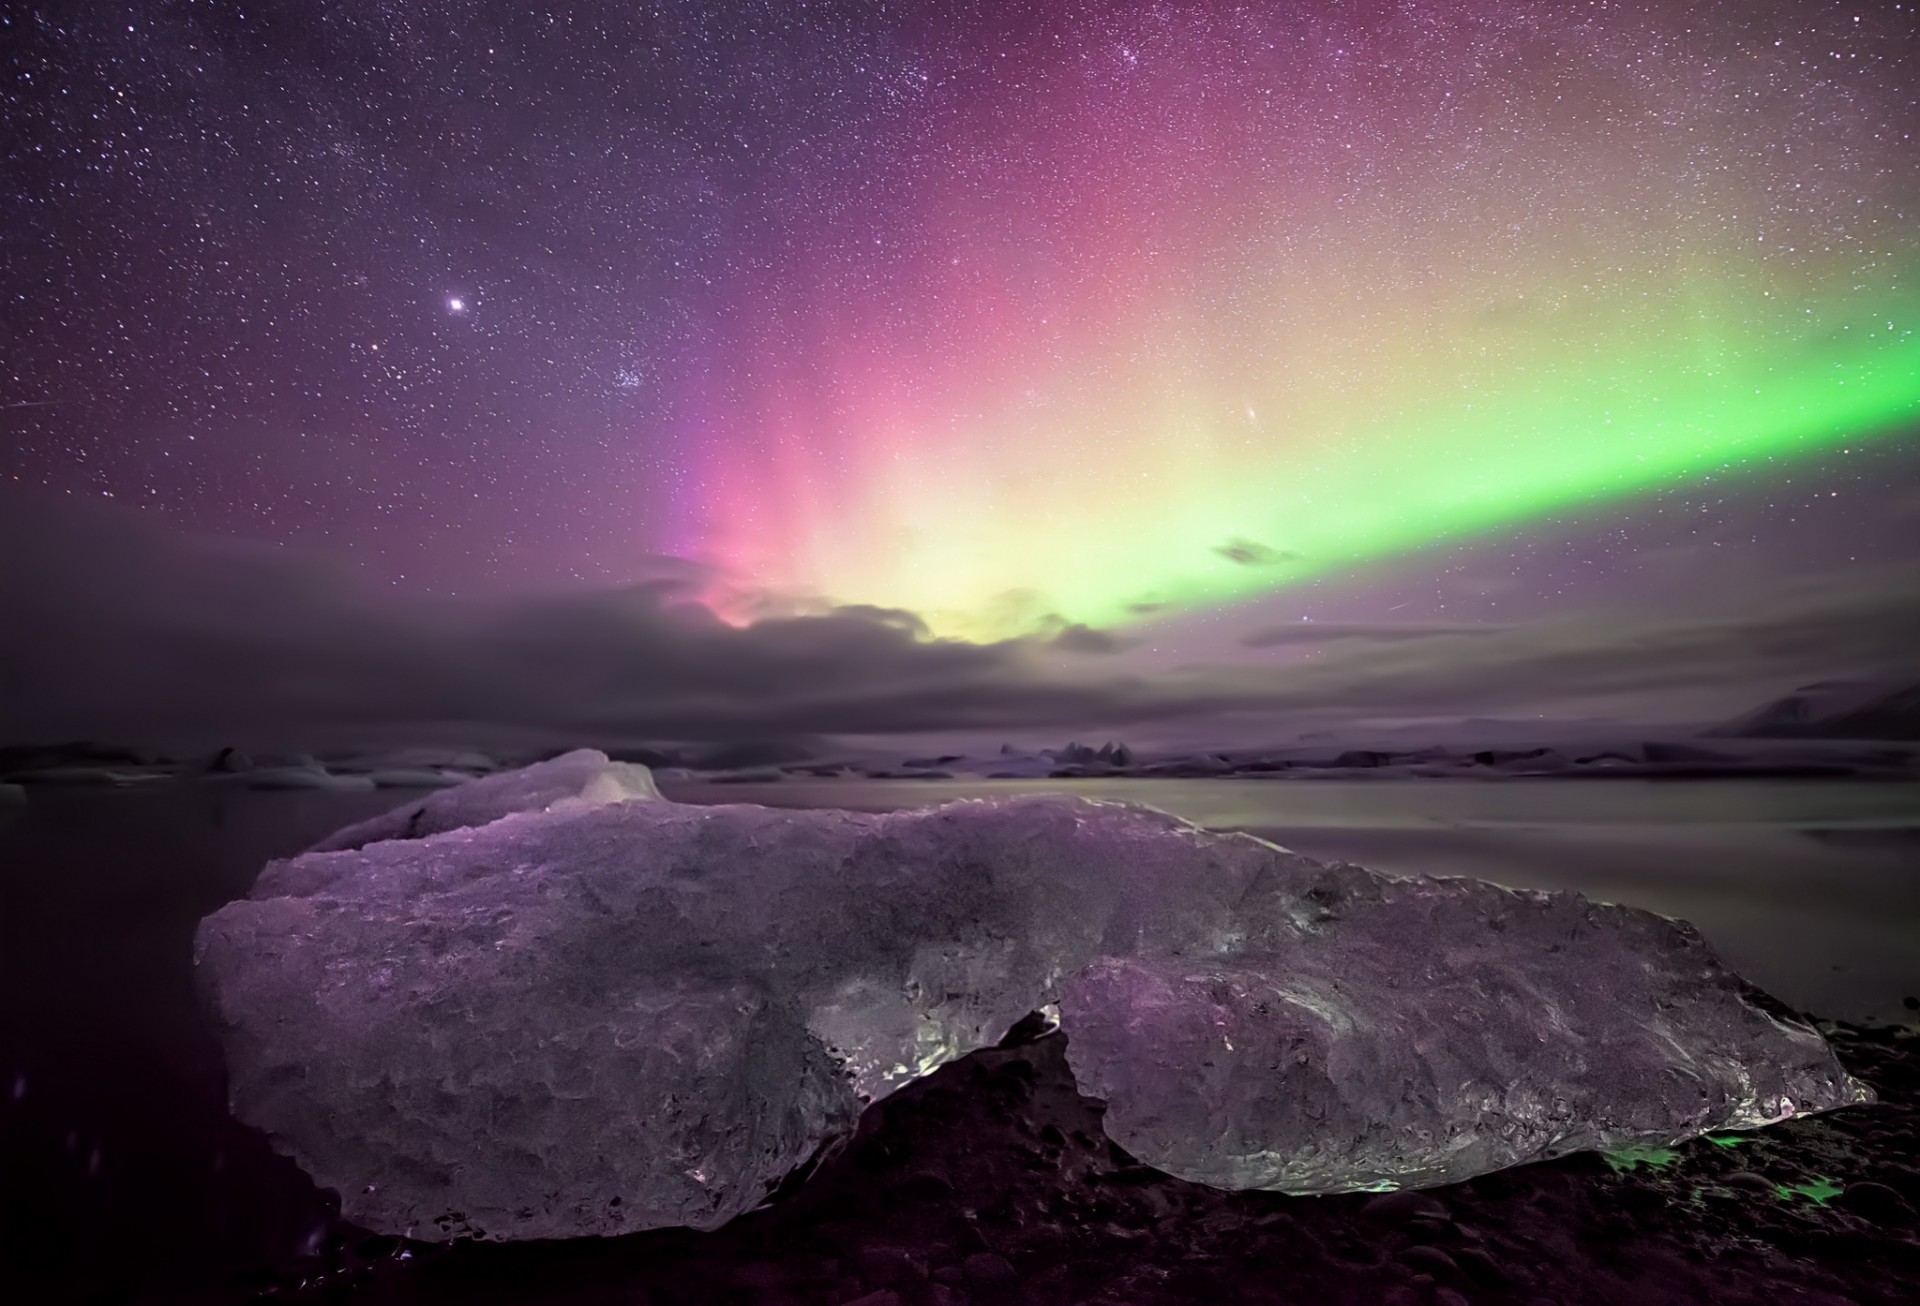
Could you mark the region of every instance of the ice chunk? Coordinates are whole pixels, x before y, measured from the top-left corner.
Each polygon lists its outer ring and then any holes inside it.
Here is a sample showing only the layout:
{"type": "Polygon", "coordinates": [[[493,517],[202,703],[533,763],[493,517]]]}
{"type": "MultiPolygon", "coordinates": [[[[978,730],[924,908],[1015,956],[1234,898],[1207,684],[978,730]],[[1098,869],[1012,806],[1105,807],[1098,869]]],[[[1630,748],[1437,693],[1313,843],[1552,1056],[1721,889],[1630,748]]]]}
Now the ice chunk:
{"type": "Polygon", "coordinates": [[[1280,875],[1247,900],[1249,915],[1263,922],[1240,948],[1216,957],[1156,955],[1105,958],[1065,979],[1059,1002],[1069,1061],[1082,1092],[1109,1101],[1105,1132],[1140,1159],[1181,1178],[1225,1188],[1314,1193],[1430,1186],[1576,1150],[1668,1145],[1713,1129],[1742,1128],[1872,1098],[1843,1072],[1816,1030],[1781,1022],[1743,1000],[1740,987],[1690,926],[1635,909],[1460,879],[1389,881],[1333,866],[1305,880],[1280,875]]]}
{"type": "Polygon", "coordinates": [[[1817,1036],[1762,1017],[1690,929],[1643,912],[1459,881],[1391,881],[1357,867],[1320,864],[1243,835],[1212,834],[1144,808],[1058,797],[973,801],[892,814],[583,800],[616,763],[581,754],[430,797],[410,810],[460,827],[417,839],[344,832],[322,850],[268,866],[250,897],[203,920],[194,947],[199,977],[228,1056],[233,1107],[341,1196],[345,1216],[379,1231],[431,1237],[455,1218],[507,1238],[607,1234],[666,1225],[712,1227],[749,1208],[814,1150],[844,1134],[863,1104],[980,1045],[1057,999],[1082,1088],[1107,1098],[1115,1136],[1145,1161],[1208,1183],[1315,1191],[1440,1182],[1558,1150],[1660,1139],[1863,1099],[1817,1036]]]}
{"type": "Polygon", "coordinates": [[[583,748],[527,767],[466,782],[339,831],[316,845],[314,852],[353,849],[384,840],[411,839],[486,824],[515,813],[554,810],[583,810],[608,804],[660,798],[646,767],[612,762],[602,752],[583,748]]]}
{"type": "Polygon", "coordinates": [[[472,777],[456,773],[425,768],[392,768],[375,770],[368,773],[368,777],[376,788],[398,788],[441,789],[454,787],[468,782],[472,777]]]}

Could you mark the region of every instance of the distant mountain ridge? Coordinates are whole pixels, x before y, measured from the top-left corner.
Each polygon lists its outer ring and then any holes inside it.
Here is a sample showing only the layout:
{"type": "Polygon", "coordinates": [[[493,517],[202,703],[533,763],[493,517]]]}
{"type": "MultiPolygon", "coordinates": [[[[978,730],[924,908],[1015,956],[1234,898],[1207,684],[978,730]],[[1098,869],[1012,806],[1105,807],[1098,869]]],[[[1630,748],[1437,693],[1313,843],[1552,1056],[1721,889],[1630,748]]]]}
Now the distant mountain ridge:
{"type": "Polygon", "coordinates": [[[1703,732],[1707,736],[1735,738],[1802,738],[1920,740],[1920,678],[1896,681],[1824,681],[1806,685],[1749,713],[1703,732]]]}

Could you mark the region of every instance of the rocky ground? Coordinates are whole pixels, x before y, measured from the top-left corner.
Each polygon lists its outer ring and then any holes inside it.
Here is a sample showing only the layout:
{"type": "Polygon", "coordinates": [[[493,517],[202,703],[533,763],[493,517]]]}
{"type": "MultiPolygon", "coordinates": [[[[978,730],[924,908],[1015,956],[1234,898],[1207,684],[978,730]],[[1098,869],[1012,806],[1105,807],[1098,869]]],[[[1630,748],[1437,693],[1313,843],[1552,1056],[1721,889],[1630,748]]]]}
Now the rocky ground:
{"type": "Polygon", "coordinates": [[[1076,1094],[1059,1032],[977,1053],[904,1089],[868,1113],[855,1139],[777,1201],[713,1234],[666,1230],[618,1239],[524,1244],[407,1244],[341,1230],[313,1255],[216,1294],[222,1300],[400,1303],[619,1303],[623,1306],[747,1306],[754,1303],[833,1306],[1137,1306],[1193,1302],[1426,1304],[1716,1303],[1728,1306],[1892,1306],[1920,1299],[1920,1030],[1826,1026],[1846,1063],[1879,1090],[1883,1102],[1640,1156],[1575,1155],[1421,1193],[1308,1198],[1226,1193],[1178,1181],[1134,1162],[1099,1134],[1101,1105],[1076,1094]]]}

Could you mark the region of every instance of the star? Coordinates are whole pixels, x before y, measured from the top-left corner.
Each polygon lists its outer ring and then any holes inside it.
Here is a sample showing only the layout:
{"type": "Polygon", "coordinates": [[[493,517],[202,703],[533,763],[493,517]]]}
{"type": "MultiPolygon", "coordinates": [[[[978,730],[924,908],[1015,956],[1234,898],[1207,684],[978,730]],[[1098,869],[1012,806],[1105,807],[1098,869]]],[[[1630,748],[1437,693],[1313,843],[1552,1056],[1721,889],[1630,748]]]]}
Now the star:
{"type": "Polygon", "coordinates": [[[455,313],[462,313],[465,309],[465,302],[462,298],[456,297],[451,297],[448,302],[449,310],[455,313]]]}

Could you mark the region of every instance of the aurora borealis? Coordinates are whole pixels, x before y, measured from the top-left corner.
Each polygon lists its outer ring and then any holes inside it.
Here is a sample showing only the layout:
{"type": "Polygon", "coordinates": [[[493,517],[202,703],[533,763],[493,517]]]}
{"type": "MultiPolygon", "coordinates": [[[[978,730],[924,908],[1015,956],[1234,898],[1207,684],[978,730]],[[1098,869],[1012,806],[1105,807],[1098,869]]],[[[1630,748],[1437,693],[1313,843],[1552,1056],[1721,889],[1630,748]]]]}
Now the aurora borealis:
{"type": "MultiPolygon", "coordinates": [[[[1504,1202],[1545,1232],[1516,1243],[1490,1187],[1453,1224],[1342,1207],[1321,1230],[1213,1205],[1098,1147],[1098,1104],[1055,1081],[1007,1079],[1026,1046],[986,1050],[991,1130],[922,1097],[932,1151],[901,1151],[892,1116],[784,1178],[738,1242],[674,1234],[513,1249],[375,1239],[232,1113],[193,971],[192,925],[281,858],[397,802],[583,748],[654,771],[666,800],[873,809],[1021,791],[1132,801],[1386,873],[1578,889],[1596,911],[1719,912],[1767,973],[1808,979],[1801,1015],[1844,992],[1910,1017],[1920,688],[1920,0],[39,0],[0,7],[0,965],[0,1244],[47,1272],[3,1300],[423,1299],[853,1302],[1453,1300],[1478,1285],[1500,1299],[1730,1301],[1899,1299],[1903,1183],[1867,1148],[1817,1229],[1783,1205],[1772,1256],[1710,1200],[1677,1243],[1665,1196],[1640,1203],[1651,1260],[1622,1261],[1617,1186],[1603,1180],[1587,1221],[1564,1201],[1581,1163],[1504,1202]]],[[[999,927],[957,901],[954,946],[897,959],[909,980],[997,966],[999,927]]],[[[611,811],[582,849],[613,898],[630,870],[611,811]]],[[[829,878],[857,816],[799,851],[829,878]]],[[[447,810],[495,811],[490,781],[447,810]]],[[[963,847],[967,884],[999,872],[963,847]]]]}
{"type": "Polygon", "coordinates": [[[24,20],[10,63],[11,209],[27,255],[8,262],[4,476],[35,487],[142,504],[185,526],[337,551],[396,584],[446,592],[630,583],[670,555],[702,566],[706,600],[730,621],[851,604],[910,611],[935,635],[979,639],[1201,611],[1474,539],[1521,538],[1556,514],[1624,512],[1662,488],[1740,485],[1839,448],[1910,443],[1920,408],[1920,70],[1912,5],[1532,3],[1495,0],[1126,3],[505,6],[483,0],[387,10],[138,6],[24,20]]]}
{"type": "Polygon", "coordinates": [[[776,589],[910,610],[947,633],[1007,635],[1046,615],[1107,626],[1148,610],[1206,605],[1571,505],[1897,430],[1920,413],[1914,179],[1897,172],[1854,87],[1826,78],[1760,22],[1683,32],[1654,13],[1601,5],[1580,17],[1494,4],[1342,8],[1159,8],[1129,16],[1095,43],[1016,54],[984,85],[961,83],[881,153],[899,159],[909,245],[876,289],[868,264],[813,260],[734,361],[728,436],[711,443],[695,545],[776,589]]]}

